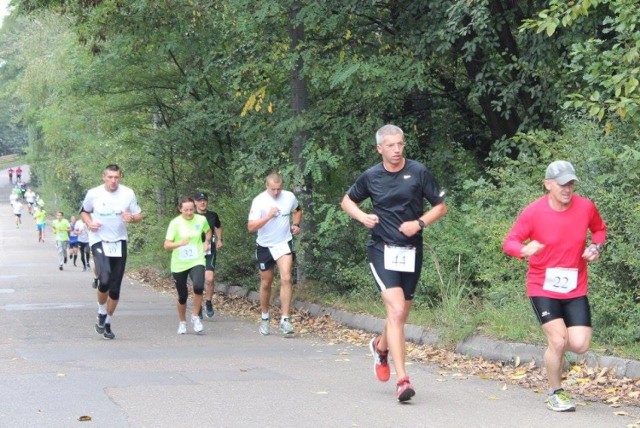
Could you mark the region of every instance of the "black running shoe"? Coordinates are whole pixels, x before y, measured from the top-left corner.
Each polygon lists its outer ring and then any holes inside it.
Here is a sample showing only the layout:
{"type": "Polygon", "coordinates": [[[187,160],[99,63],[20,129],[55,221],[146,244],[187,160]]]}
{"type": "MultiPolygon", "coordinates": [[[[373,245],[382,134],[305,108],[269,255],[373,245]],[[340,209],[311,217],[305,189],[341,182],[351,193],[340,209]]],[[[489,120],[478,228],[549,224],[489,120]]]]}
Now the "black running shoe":
{"type": "Polygon", "coordinates": [[[106,323],[108,324],[105,324],[104,334],[103,335],[104,339],[106,339],[110,340],[115,338],[115,334],[111,331],[111,327],[110,323],[106,323]]]}
{"type": "Polygon", "coordinates": [[[214,315],[214,310],[212,306],[212,301],[208,300],[205,301],[206,310],[206,314],[207,318],[212,318],[214,315]]]}
{"type": "Polygon", "coordinates": [[[97,319],[95,326],[95,330],[98,334],[102,334],[105,333],[105,327],[109,324],[105,324],[106,319],[107,315],[105,314],[98,314],[97,319]]]}

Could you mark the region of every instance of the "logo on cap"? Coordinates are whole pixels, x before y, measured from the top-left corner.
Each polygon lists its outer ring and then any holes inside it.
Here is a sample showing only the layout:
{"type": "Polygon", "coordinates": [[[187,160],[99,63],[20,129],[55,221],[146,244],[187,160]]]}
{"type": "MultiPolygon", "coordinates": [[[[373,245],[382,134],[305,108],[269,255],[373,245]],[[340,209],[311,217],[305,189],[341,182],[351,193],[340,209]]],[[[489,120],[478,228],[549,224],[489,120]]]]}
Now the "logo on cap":
{"type": "Polygon", "coordinates": [[[203,199],[208,200],[208,197],[206,193],[202,192],[195,193],[194,200],[201,200],[203,199]]]}

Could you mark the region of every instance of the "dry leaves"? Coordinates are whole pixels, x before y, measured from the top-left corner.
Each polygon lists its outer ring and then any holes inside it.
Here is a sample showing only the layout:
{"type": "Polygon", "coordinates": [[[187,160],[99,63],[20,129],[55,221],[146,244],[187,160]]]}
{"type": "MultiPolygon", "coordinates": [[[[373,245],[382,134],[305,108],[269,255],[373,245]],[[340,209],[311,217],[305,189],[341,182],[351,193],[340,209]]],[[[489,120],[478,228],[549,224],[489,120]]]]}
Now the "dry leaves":
{"type": "MultiPolygon", "coordinates": [[[[488,361],[478,357],[470,357],[455,353],[451,349],[407,343],[407,358],[417,362],[438,364],[441,368],[438,372],[442,381],[453,380],[462,380],[471,375],[504,383],[503,390],[509,383],[532,389],[544,394],[548,388],[546,377],[543,369],[535,366],[534,361],[522,364],[518,356],[511,362],[488,361]]],[[[613,369],[588,367],[584,362],[573,366],[567,371],[562,387],[586,401],[596,401],[604,403],[614,408],[624,405],[640,406],[640,379],[617,378],[613,369]]],[[[318,336],[331,344],[348,343],[358,346],[367,346],[373,334],[372,333],[346,327],[333,321],[328,315],[315,317],[304,311],[297,311],[292,317],[300,335],[318,336]]],[[[220,313],[240,318],[255,319],[259,313],[259,305],[242,297],[216,294],[214,298],[214,308],[220,313]]],[[[152,287],[160,292],[176,293],[171,278],[164,278],[150,270],[142,270],[128,275],[136,280],[152,287]]],[[[274,315],[278,317],[277,308],[273,307],[274,315]]]]}

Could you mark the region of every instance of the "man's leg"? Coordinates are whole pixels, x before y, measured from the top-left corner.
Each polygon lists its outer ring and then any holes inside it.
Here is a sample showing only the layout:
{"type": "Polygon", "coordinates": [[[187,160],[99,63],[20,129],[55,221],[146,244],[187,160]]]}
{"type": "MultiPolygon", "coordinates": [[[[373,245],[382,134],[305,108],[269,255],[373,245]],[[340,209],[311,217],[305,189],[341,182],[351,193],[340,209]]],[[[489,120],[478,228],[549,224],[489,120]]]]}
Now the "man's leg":
{"type": "Polygon", "coordinates": [[[388,349],[393,360],[396,371],[397,378],[400,379],[406,376],[405,363],[406,347],[404,331],[404,326],[413,302],[405,300],[403,288],[397,287],[393,287],[382,291],[381,293],[386,309],[387,316],[382,334],[378,344],[378,350],[383,351],[388,349]]]}
{"type": "Polygon", "coordinates": [[[545,366],[549,383],[550,389],[560,389],[563,366],[564,353],[567,348],[568,342],[568,331],[562,318],[558,318],[541,325],[547,339],[547,346],[544,355],[545,366]]]}
{"type": "Polygon", "coordinates": [[[214,293],[215,272],[211,270],[206,270],[205,273],[205,299],[209,301],[211,301],[214,293]]]}
{"type": "Polygon", "coordinates": [[[61,270],[63,269],[64,257],[64,246],[62,241],[56,241],[57,257],[60,271],[61,270]]]}
{"type": "Polygon", "coordinates": [[[293,258],[291,254],[280,257],[276,262],[279,270],[280,280],[280,291],[281,311],[283,316],[288,317],[290,314],[292,298],[292,276],[291,274],[293,262],[293,258]]]}
{"type": "Polygon", "coordinates": [[[274,267],[265,271],[260,271],[260,305],[262,313],[268,313],[270,308],[271,290],[274,277],[274,267]]]}

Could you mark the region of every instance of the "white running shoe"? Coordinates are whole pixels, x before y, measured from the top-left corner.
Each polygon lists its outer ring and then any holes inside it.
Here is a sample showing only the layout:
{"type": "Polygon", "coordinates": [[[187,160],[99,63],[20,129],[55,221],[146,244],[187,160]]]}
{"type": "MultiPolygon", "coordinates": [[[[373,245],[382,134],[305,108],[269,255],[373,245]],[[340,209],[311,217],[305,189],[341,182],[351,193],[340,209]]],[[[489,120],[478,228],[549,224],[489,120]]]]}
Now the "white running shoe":
{"type": "Polygon", "coordinates": [[[269,326],[270,319],[268,318],[266,319],[261,319],[259,327],[259,331],[261,335],[265,336],[270,334],[270,324],[269,326]]]}
{"type": "Polygon", "coordinates": [[[280,322],[279,327],[280,332],[283,336],[288,337],[292,337],[295,333],[294,329],[291,323],[290,322],[289,318],[285,318],[280,322]]]}
{"type": "Polygon", "coordinates": [[[185,322],[180,322],[179,325],[177,332],[178,335],[182,335],[187,333],[187,323],[185,322]]]}
{"type": "Polygon", "coordinates": [[[198,316],[192,316],[191,320],[193,329],[197,334],[203,330],[203,326],[198,316]]]}

